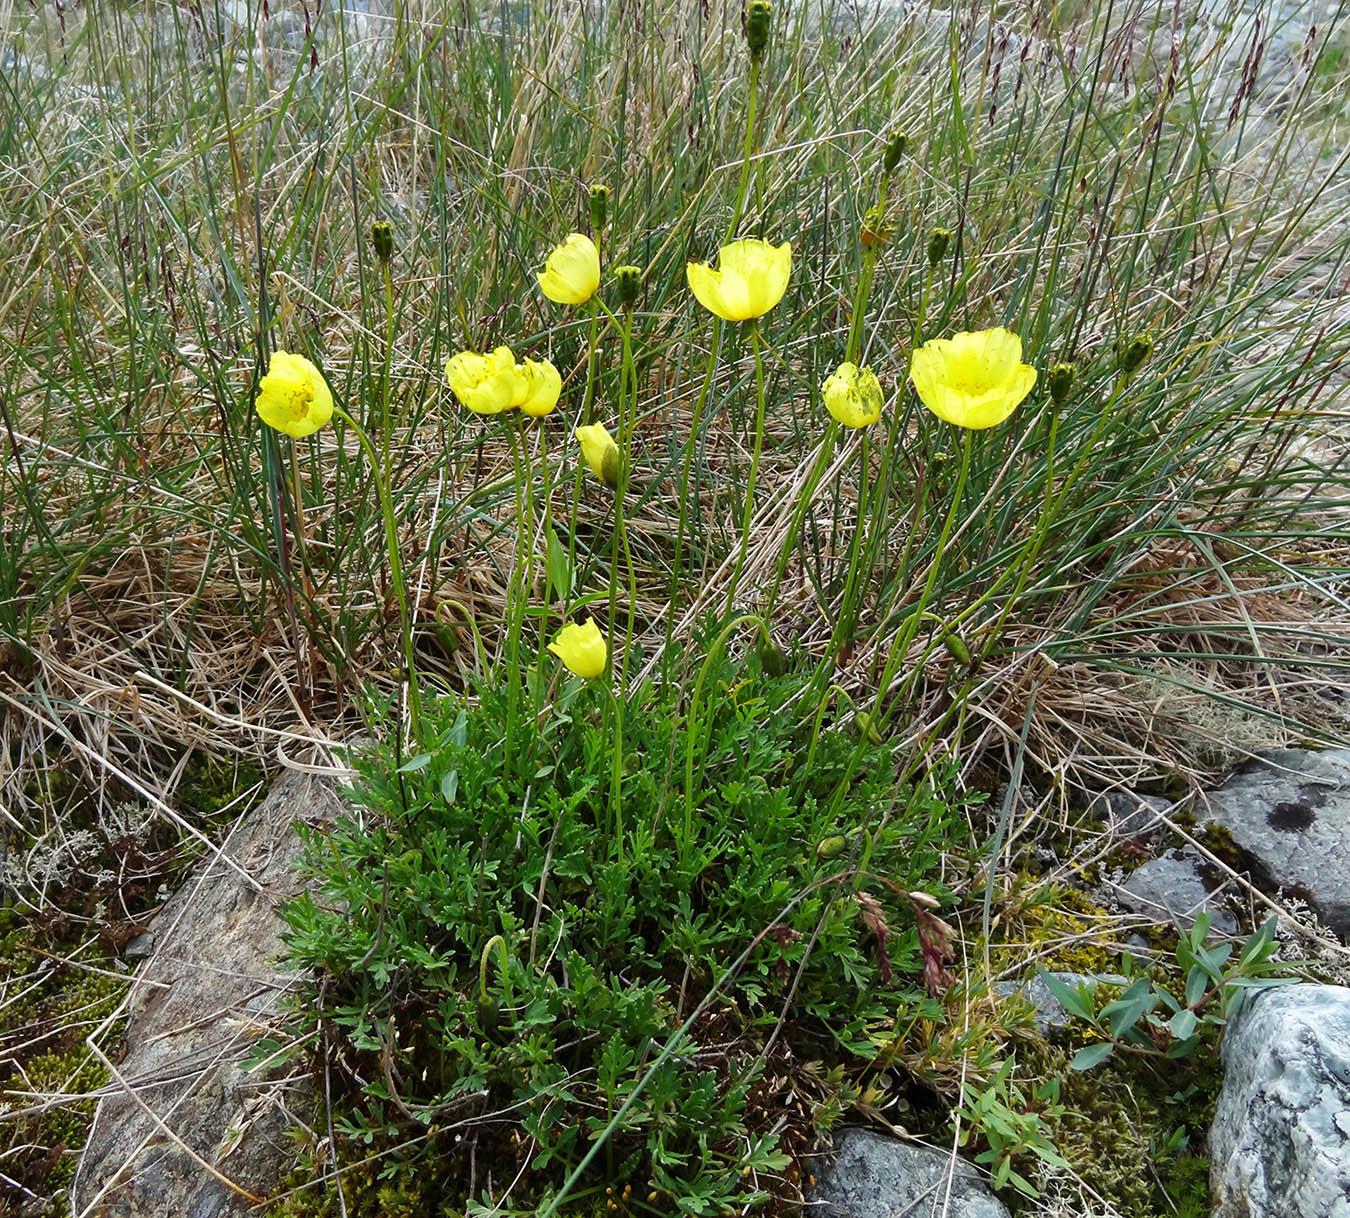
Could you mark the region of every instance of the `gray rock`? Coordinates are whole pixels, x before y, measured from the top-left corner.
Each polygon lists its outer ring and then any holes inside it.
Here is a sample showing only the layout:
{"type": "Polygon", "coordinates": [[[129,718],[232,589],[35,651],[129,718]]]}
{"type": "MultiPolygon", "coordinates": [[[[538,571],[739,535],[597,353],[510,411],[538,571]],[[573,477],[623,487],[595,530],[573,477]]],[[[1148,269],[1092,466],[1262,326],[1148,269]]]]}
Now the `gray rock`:
{"type": "Polygon", "coordinates": [[[1008,1211],[992,1193],[975,1167],[946,1152],[902,1142],[868,1130],[846,1129],[834,1135],[836,1154],[829,1166],[818,1174],[810,1212],[836,1218],[938,1218],[1008,1218],[1008,1211]]]}
{"type": "Polygon", "coordinates": [[[1324,923],[1343,938],[1350,937],[1350,750],[1274,750],[1264,755],[1207,796],[1207,808],[1199,808],[1209,821],[1229,831],[1235,844],[1251,858],[1260,879],[1268,885],[1288,889],[1307,900],[1324,923]]]}
{"type": "Polygon", "coordinates": [[[1215,1218],[1350,1218],[1350,990],[1339,986],[1295,985],[1258,994],[1230,1023],[1221,1046],[1225,1075],[1210,1136],[1211,1190],[1217,1205],[1215,1218]]]}
{"type": "Polygon", "coordinates": [[[281,947],[276,904],[297,894],[303,884],[293,867],[302,849],[292,823],[329,821],[341,808],[330,783],[293,771],[280,780],[266,799],[234,828],[222,850],[253,882],[219,856],[213,856],[153,920],[153,951],[131,992],[126,1055],[116,1068],[123,1090],[102,1099],[72,1187],[72,1210],[88,1218],[164,1218],[167,1214],[209,1218],[242,1218],[276,1183],[292,1152],[286,1141],[287,1110],[310,1108],[309,1081],[276,1079],[240,1068],[288,984],[273,962],[281,947]]]}
{"type": "MultiPolygon", "coordinates": [[[[1068,1027],[1074,1019],[1057,1000],[1040,974],[1036,974],[1024,982],[1007,981],[994,983],[994,993],[1006,997],[1018,992],[1033,1006],[1035,1026],[1042,1035],[1068,1027]]],[[[1073,989],[1085,984],[1109,984],[1115,986],[1128,985],[1126,977],[1112,974],[1091,976],[1069,972],[1052,972],[1052,977],[1073,989]]]]}
{"type": "Polygon", "coordinates": [[[1100,822],[1114,834],[1123,837],[1137,837],[1148,833],[1160,826],[1160,819],[1172,806],[1170,801],[1158,797],[1141,795],[1124,791],[1112,791],[1096,795],[1086,806],[1087,815],[1100,822]]]}
{"type": "Polygon", "coordinates": [[[1170,918],[1188,929],[1194,925],[1197,913],[1203,910],[1210,913],[1214,931],[1233,935],[1238,929],[1237,919],[1214,899],[1222,878],[1214,875],[1215,868],[1194,849],[1187,847],[1172,850],[1143,864],[1130,875],[1118,893],[1119,902],[1129,911],[1159,918],[1170,918]]]}

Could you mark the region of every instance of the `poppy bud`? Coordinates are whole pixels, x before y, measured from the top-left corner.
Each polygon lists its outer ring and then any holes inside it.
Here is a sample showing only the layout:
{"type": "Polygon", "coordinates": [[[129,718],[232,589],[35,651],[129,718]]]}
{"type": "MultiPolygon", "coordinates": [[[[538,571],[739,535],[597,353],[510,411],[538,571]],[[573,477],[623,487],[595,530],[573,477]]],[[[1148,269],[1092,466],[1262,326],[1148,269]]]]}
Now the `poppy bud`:
{"type": "Polygon", "coordinates": [[[620,303],[626,307],[630,307],[637,301],[641,288],[641,268],[630,265],[615,267],[614,274],[617,285],[617,292],[620,303]]]}
{"type": "Polygon", "coordinates": [[[883,742],[883,738],[875,725],[873,718],[868,712],[860,711],[855,714],[855,725],[859,733],[871,744],[880,746],[883,742]]]}
{"type": "Polygon", "coordinates": [[[847,838],[842,835],[832,835],[821,840],[816,847],[816,853],[818,858],[823,861],[831,860],[842,854],[847,845],[847,838]]]}
{"type": "Polygon", "coordinates": [[[783,676],[787,670],[787,657],[783,650],[766,636],[761,639],[758,649],[758,654],[761,666],[766,675],[772,678],[777,678],[783,676]]]}
{"type": "Polygon", "coordinates": [[[936,267],[944,258],[951,243],[953,235],[950,230],[943,228],[935,228],[932,233],[929,240],[927,251],[927,256],[930,267],[936,267]]]}
{"type": "Polygon", "coordinates": [[[1151,333],[1145,332],[1132,339],[1128,344],[1122,343],[1119,348],[1120,370],[1127,376],[1133,374],[1149,357],[1153,351],[1154,340],[1151,333]]]}
{"type": "Polygon", "coordinates": [[[1076,371],[1074,363],[1058,363],[1051,368],[1049,375],[1049,387],[1051,398],[1056,405],[1062,405],[1067,399],[1072,389],[1076,371]]]}
{"type": "Polygon", "coordinates": [[[892,134],[886,146],[883,158],[883,166],[885,173],[889,174],[895,171],[906,150],[908,141],[905,134],[897,132],[892,134]]]}
{"type": "Polygon", "coordinates": [[[968,665],[972,664],[972,656],[965,642],[955,631],[944,634],[942,641],[944,647],[953,658],[961,664],[968,665]]]}
{"type": "Polygon", "coordinates": [[[598,235],[606,224],[607,218],[608,203],[610,192],[608,186],[601,184],[592,184],[589,190],[589,211],[592,231],[598,235]]]}
{"type": "Polygon", "coordinates": [[[381,261],[387,262],[391,259],[393,251],[393,233],[392,224],[381,221],[372,224],[370,232],[371,240],[377,255],[381,261]]]}
{"type": "Polygon", "coordinates": [[[745,31],[750,53],[755,60],[759,60],[763,54],[768,42],[772,18],[772,4],[767,0],[751,0],[747,10],[745,31]]]}

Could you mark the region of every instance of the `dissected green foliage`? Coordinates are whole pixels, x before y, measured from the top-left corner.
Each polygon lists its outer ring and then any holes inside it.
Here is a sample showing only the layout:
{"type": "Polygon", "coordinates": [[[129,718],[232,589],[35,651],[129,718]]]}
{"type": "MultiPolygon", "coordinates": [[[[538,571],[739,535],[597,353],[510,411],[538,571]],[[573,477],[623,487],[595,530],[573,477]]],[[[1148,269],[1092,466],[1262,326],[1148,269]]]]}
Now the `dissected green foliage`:
{"type": "MultiPolygon", "coordinates": [[[[612,742],[601,725],[602,688],[570,682],[557,688],[534,724],[508,722],[506,691],[481,688],[471,705],[445,698],[430,711],[431,749],[397,767],[387,747],[366,758],[354,795],[358,815],[309,840],[308,862],[319,888],[287,909],[292,963],[318,970],[319,985],[293,1016],[300,1030],[320,1024],[334,1036],[327,1065],[344,1083],[360,1119],[343,1118],[347,1137],[474,1117],[479,1155],[522,1171],[508,1203],[523,1210],[560,1181],[628,1100],[586,1187],[605,1185],[671,1198],[684,1212],[710,1214],[768,1193],[790,1159],[777,1145],[759,1054],[775,1032],[800,1056],[864,1065],[875,1053],[866,1029],[913,1003],[920,958],[907,891],[932,885],[935,865],[960,837],[938,776],[902,785],[889,753],[827,723],[813,739],[814,708],[794,701],[801,680],[714,660],[705,686],[717,689],[694,720],[676,685],[634,689],[627,717],[621,836],[609,818],[606,787],[612,742]],[[692,731],[694,787],[684,785],[692,731]]],[[[450,1155],[437,1173],[447,1198],[463,1187],[461,1156],[450,1155]]]]}

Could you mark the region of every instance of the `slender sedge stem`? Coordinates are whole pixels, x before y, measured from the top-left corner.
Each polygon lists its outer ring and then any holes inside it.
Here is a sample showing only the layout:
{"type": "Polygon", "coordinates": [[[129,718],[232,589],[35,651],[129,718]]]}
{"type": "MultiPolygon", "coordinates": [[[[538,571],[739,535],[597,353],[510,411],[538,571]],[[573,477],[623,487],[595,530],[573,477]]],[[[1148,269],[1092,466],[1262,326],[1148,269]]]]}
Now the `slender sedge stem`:
{"type": "Polygon", "coordinates": [[[747,483],[741,540],[727,595],[726,612],[730,613],[733,607],[741,572],[745,561],[754,506],[754,495],[763,443],[765,408],[765,397],[762,340],[757,319],[751,321],[751,335],[754,354],[756,389],[756,412],[754,446],[747,483]]]}
{"type": "Polygon", "coordinates": [[[334,411],[353,431],[370,461],[381,505],[393,588],[400,611],[400,625],[405,659],[407,686],[407,704],[412,738],[417,745],[422,745],[420,692],[412,640],[412,624],[405,580],[399,549],[395,514],[386,478],[379,464],[379,454],[365,430],[341,407],[335,406],[334,411]]]}

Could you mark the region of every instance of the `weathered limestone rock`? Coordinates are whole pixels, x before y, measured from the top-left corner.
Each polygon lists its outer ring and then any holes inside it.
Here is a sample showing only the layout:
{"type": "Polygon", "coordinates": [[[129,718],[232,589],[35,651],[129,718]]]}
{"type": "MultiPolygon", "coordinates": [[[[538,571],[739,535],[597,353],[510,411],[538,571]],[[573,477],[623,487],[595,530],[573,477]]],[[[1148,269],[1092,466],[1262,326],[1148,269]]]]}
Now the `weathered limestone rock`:
{"type": "Polygon", "coordinates": [[[1197,811],[1229,832],[1237,846],[1254,860],[1261,882],[1293,891],[1306,898],[1323,922],[1343,938],[1350,938],[1350,750],[1309,751],[1280,749],[1265,753],[1208,796],[1197,811]]]}
{"type": "Polygon", "coordinates": [[[945,1152],[903,1142],[863,1129],[846,1129],[834,1135],[836,1154],[830,1165],[819,1174],[810,1212],[833,1218],[993,1218],[1008,1218],[1007,1208],[992,1194],[979,1172],[968,1163],[945,1152]]]}
{"type": "Polygon", "coordinates": [[[1197,914],[1202,910],[1210,913],[1212,930],[1219,933],[1234,934],[1238,929],[1238,920],[1215,899],[1219,878],[1213,875],[1216,869],[1194,849],[1187,847],[1168,851],[1160,857],[1147,861],[1130,874],[1118,894],[1119,901],[1127,910],[1163,919],[1171,918],[1188,929],[1194,925],[1197,914]]]}
{"type": "Polygon", "coordinates": [[[235,827],[222,849],[254,882],[218,856],[210,858],[154,919],[152,952],[133,990],[126,1056],[115,1066],[127,1089],[102,1099],[72,1190],[72,1212],[96,1218],[240,1218],[274,1186],[290,1151],[282,1134],[289,1124],[286,1109],[306,1108],[310,1090],[306,1080],[265,1079],[239,1068],[290,980],[277,972],[274,959],[281,947],[277,903],[298,893],[303,883],[292,867],[302,850],[292,822],[322,823],[341,810],[331,782],[293,771],[282,778],[265,800],[235,827]],[[220,1176],[194,1159],[185,1145],[220,1176]]]}
{"type": "Polygon", "coordinates": [[[1297,985],[1260,993],[1229,1023],[1222,1049],[1225,1077],[1210,1135],[1212,1193],[1217,1204],[1215,1218],[1350,1218],[1350,989],[1335,986],[1297,985]]]}

